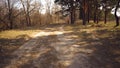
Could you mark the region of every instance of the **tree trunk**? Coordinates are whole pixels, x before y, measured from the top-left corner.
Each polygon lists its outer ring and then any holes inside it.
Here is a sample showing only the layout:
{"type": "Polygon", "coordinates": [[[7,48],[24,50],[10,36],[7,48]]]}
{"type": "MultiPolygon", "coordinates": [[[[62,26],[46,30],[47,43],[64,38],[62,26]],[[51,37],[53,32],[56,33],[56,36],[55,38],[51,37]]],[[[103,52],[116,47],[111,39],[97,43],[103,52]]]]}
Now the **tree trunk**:
{"type": "Polygon", "coordinates": [[[71,8],[70,13],[71,24],[74,24],[75,20],[75,19],[74,15],[75,11],[74,7],[75,8],[73,5],[73,1],[71,2],[71,6],[70,10],[71,8]]]}
{"type": "Polygon", "coordinates": [[[84,10],[83,13],[83,25],[86,25],[86,16],[84,10]]]}
{"type": "Polygon", "coordinates": [[[79,19],[83,19],[83,9],[84,8],[80,7],[79,12],[79,19]]]}
{"type": "Polygon", "coordinates": [[[99,22],[99,16],[97,16],[97,25],[99,22]]]}
{"type": "Polygon", "coordinates": [[[115,15],[116,21],[116,26],[119,26],[119,19],[117,15],[115,15]]]}
{"type": "Polygon", "coordinates": [[[71,15],[70,16],[71,20],[71,24],[74,24],[74,20],[73,11],[71,11],[71,15]]]}
{"type": "Polygon", "coordinates": [[[108,23],[107,22],[107,9],[105,9],[104,14],[105,15],[104,20],[104,24],[108,23]]]}
{"type": "Polygon", "coordinates": [[[95,24],[96,22],[96,12],[94,12],[94,19],[93,20],[95,24]]]}
{"type": "Polygon", "coordinates": [[[97,4],[94,4],[94,9],[95,7],[94,12],[94,18],[93,19],[94,23],[97,23],[97,4]]]}
{"type": "Polygon", "coordinates": [[[88,4],[86,0],[84,0],[83,3],[83,25],[86,25],[86,18],[88,10],[88,4]]]}
{"type": "Polygon", "coordinates": [[[90,1],[87,1],[87,7],[88,5],[87,10],[87,21],[89,24],[90,18],[90,1]]]}
{"type": "Polygon", "coordinates": [[[28,21],[28,26],[31,26],[31,20],[29,11],[30,7],[30,3],[29,0],[27,0],[27,6],[26,4],[27,9],[26,7],[26,12],[28,20],[27,23],[28,21]]]}
{"type": "Polygon", "coordinates": [[[9,17],[10,29],[13,29],[13,23],[12,14],[12,10],[10,8],[9,13],[9,17]]]}
{"type": "Polygon", "coordinates": [[[26,1],[27,5],[26,3],[26,7],[25,5],[23,1],[24,0],[20,0],[22,4],[25,14],[26,24],[27,26],[31,26],[31,20],[30,16],[29,12],[30,14],[29,7],[30,9],[30,5],[29,2],[30,4],[29,0],[26,1]]]}
{"type": "Polygon", "coordinates": [[[89,24],[90,18],[90,10],[88,5],[88,17],[87,18],[89,24]]]}
{"type": "Polygon", "coordinates": [[[28,19],[27,23],[28,21],[28,26],[29,26],[33,25],[31,23],[31,19],[28,11],[27,13],[27,21],[28,19]]]}
{"type": "Polygon", "coordinates": [[[115,9],[115,13],[116,23],[116,27],[119,26],[119,17],[117,15],[117,11],[119,7],[120,0],[119,0],[117,4],[115,9]]]}
{"type": "Polygon", "coordinates": [[[10,0],[7,0],[8,4],[9,16],[8,17],[10,25],[10,27],[8,28],[12,29],[13,28],[13,24],[12,13],[12,9],[10,4],[10,0]]]}

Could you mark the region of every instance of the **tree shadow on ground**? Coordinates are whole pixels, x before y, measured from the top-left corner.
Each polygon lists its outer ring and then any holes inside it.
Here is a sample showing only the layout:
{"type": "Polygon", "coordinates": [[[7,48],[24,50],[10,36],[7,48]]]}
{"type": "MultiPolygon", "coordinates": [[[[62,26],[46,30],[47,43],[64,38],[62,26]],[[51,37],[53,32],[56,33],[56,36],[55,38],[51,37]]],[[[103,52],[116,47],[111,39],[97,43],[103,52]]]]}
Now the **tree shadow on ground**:
{"type": "Polygon", "coordinates": [[[85,31],[81,33],[78,33],[84,35],[79,37],[83,40],[81,41],[85,41],[85,44],[78,43],[77,45],[79,45],[78,48],[80,49],[84,49],[86,50],[88,49],[95,50],[91,53],[84,53],[87,51],[83,52],[84,51],[77,52],[76,58],[77,58],[79,59],[74,59],[74,60],[70,66],[68,67],[71,68],[75,68],[73,67],[78,68],[120,68],[120,41],[119,43],[120,39],[120,33],[117,31],[113,31],[115,32],[107,31],[105,28],[104,30],[100,30],[94,31],[90,33],[88,33],[85,31]],[[95,35],[96,38],[92,38],[91,34],[92,35],[95,35]],[[76,61],[79,60],[79,62],[76,61]]]}
{"type": "Polygon", "coordinates": [[[27,39],[32,39],[27,35],[20,35],[18,36],[14,39],[10,39],[0,38],[0,68],[4,68],[4,66],[6,66],[9,62],[10,64],[10,59],[12,59],[13,58],[12,53],[20,47],[22,47],[20,46],[29,40],[27,39]]]}
{"type": "MultiPolygon", "coordinates": [[[[35,61],[35,59],[31,60],[33,61],[28,61],[28,62],[20,66],[22,67],[19,68],[30,67],[32,64],[33,66],[35,65],[34,62],[39,62],[35,64],[38,64],[38,68],[40,67],[44,68],[48,68],[48,67],[50,68],[52,65],[52,68],[118,68],[120,67],[119,63],[120,65],[119,57],[120,59],[119,46],[120,48],[119,37],[120,39],[119,34],[119,32],[110,32],[105,29],[101,30],[94,30],[88,31],[90,30],[86,28],[80,29],[78,28],[80,27],[73,27],[71,31],[73,32],[61,34],[63,37],[67,36],[71,36],[69,39],[71,38],[72,39],[71,43],[74,40],[78,39],[75,43],[71,44],[70,44],[66,41],[61,44],[63,44],[65,44],[66,47],[67,45],[67,49],[70,50],[70,47],[73,45],[78,45],[78,47],[74,49],[72,53],[74,53],[73,60],[71,64],[67,67],[63,65],[61,64],[63,63],[58,63],[58,61],[59,61],[57,56],[56,53],[52,53],[57,50],[52,47],[52,51],[50,51],[45,54],[43,54],[43,57],[39,56],[38,58],[35,58],[41,62],[35,61]],[[74,35],[78,37],[76,38],[72,38],[72,35],[74,35]],[[79,30],[83,30],[84,31],[79,31],[79,30]],[[43,59],[42,61],[40,60],[43,59]],[[76,51],[77,50],[79,51],[76,51]],[[54,64],[51,64],[52,63],[54,64]],[[59,64],[56,64],[57,63],[59,64]]],[[[61,43],[60,42],[56,36],[58,35],[48,35],[50,36],[38,37],[42,40],[41,43],[44,43],[45,48],[47,45],[49,49],[51,46],[50,47],[48,46],[52,43],[57,43],[57,41],[60,45],[61,43]]],[[[64,54],[71,54],[71,52],[67,53],[64,54]]],[[[61,45],[62,48],[64,46],[62,45],[61,45]]],[[[70,30],[65,30],[68,31],[70,30]]],[[[66,51],[61,51],[64,52],[66,51]]],[[[65,59],[64,57],[63,59],[65,59]]]]}
{"type": "MultiPolygon", "coordinates": [[[[51,35],[43,36],[35,38],[33,38],[38,40],[36,41],[32,41],[36,43],[32,45],[35,47],[30,46],[32,47],[27,47],[25,48],[30,48],[30,50],[26,51],[23,50],[23,56],[17,61],[21,60],[25,60],[23,59],[29,60],[25,62],[25,64],[24,61],[20,61],[23,62],[21,65],[21,62],[19,68],[24,68],[28,67],[31,68],[120,68],[120,44],[119,40],[120,40],[119,34],[120,36],[119,32],[110,32],[105,29],[102,30],[91,30],[87,28],[86,27],[82,29],[78,27],[73,26],[69,26],[73,28],[67,29],[66,28],[66,26],[63,26],[63,29],[66,29],[65,31],[72,31],[72,32],[60,34],[61,35],[54,34],[56,35],[51,35]],[[63,47],[67,47],[64,49],[61,49],[61,52],[65,52],[63,54],[63,56],[67,54],[73,54],[71,64],[67,66],[61,65],[65,63],[59,63],[60,59],[58,58],[59,54],[55,48],[58,44],[61,48],[63,47]],[[54,47],[51,45],[53,42],[54,46],[54,47]],[[74,43],[70,43],[73,41],[74,41],[74,43]],[[64,39],[68,39],[67,41],[64,39]],[[68,49],[68,53],[67,51],[68,49]],[[29,53],[26,53],[27,52],[29,53]],[[24,58],[25,57],[27,58],[24,58]],[[32,58],[29,58],[30,57],[32,58]]],[[[54,27],[49,27],[53,29],[45,28],[49,30],[46,31],[54,31],[59,30],[54,27]]],[[[19,55],[19,52],[18,52],[17,51],[18,55],[19,55]]],[[[62,58],[65,59],[69,59],[67,58],[62,58]]],[[[11,63],[10,61],[8,64],[8,66],[10,62],[11,63]]],[[[15,59],[15,58],[16,57],[12,58],[15,59]]],[[[18,64],[19,66],[19,61],[18,64]]],[[[60,25],[59,27],[61,27],[60,25]]],[[[93,29],[93,27],[91,28],[93,29]]],[[[58,29],[58,26],[57,27],[58,29]]],[[[19,51],[19,48],[18,50],[19,51]]]]}
{"type": "MultiPolygon", "coordinates": [[[[56,56],[56,52],[54,48],[50,46],[51,42],[55,42],[57,41],[56,36],[57,35],[49,35],[51,36],[47,36],[37,37],[36,38],[29,40],[31,41],[35,43],[36,44],[30,44],[26,46],[26,44],[19,48],[12,54],[12,59],[11,57],[10,62],[7,63],[5,67],[7,67],[8,65],[8,68],[9,68],[9,66],[12,67],[11,64],[12,66],[12,62],[13,64],[13,68],[15,67],[20,68],[27,68],[25,67],[34,68],[42,68],[40,67],[44,68],[53,67],[51,68],[56,68],[57,64],[56,66],[58,60],[56,56]]],[[[4,68],[4,66],[2,67],[4,68]]]]}

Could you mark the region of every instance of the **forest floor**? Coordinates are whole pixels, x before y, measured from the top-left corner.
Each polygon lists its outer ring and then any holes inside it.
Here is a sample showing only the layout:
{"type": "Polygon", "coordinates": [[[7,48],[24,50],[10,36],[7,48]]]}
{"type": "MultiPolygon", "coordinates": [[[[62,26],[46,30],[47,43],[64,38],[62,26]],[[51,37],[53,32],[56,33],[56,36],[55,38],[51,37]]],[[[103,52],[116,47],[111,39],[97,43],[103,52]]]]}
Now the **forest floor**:
{"type": "MultiPolygon", "coordinates": [[[[120,68],[120,27],[114,28],[112,26],[98,25],[92,25],[82,26],[78,24],[72,25],[60,24],[56,25],[58,24],[54,25],[50,25],[39,28],[35,28],[29,31],[29,29],[17,30],[18,32],[21,31],[23,31],[19,34],[15,34],[17,35],[12,36],[12,31],[10,38],[4,38],[9,35],[5,35],[5,37],[2,37],[2,32],[0,32],[0,57],[0,68],[120,68]],[[28,31],[29,32],[24,32],[24,31],[28,31]]],[[[4,30],[3,33],[4,35],[4,30]]]]}

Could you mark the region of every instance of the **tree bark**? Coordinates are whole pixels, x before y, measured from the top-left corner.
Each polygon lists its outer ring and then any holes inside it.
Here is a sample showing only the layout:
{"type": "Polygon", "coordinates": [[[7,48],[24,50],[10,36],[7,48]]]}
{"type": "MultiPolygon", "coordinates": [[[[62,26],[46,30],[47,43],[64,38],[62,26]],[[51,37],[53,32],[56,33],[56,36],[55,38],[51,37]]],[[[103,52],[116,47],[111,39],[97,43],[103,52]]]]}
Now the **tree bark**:
{"type": "Polygon", "coordinates": [[[71,24],[74,24],[74,18],[73,11],[71,11],[71,15],[70,16],[71,20],[71,24]]]}
{"type": "Polygon", "coordinates": [[[105,14],[104,20],[104,24],[108,23],[107,22],[107,9],[105,7],[104,16],[105,14]]]}
{"type": "MultiPolygon", "coordinates": [[[[94,23],[97,23],[97,4],[94,4],[94,9],[95,7],[94,11],[94,15],[93,19],[94,23]]],[[[96,0],[96,2],[97,2],[97,1],[96,0]]]]}
{"type": "Polygon", "coordinates": [[[86,0],[84,0],[83,3],[83,25],[86,25],[86,21],[87,19],[86,18],[88,10],[88,4],[86,0]]]}
{"type": "Polygon", "coordinates": [[[89,24],[90,19],[90,15],[89,6],[88,8],[88,17],[87,18],[89,24]]]}
{"type": "Polygon", "coordinates": [[[83,19],[83,9],[84,8],[80,7],[79,12],[79,19],[83,19]]]}
{"type": "Polygon", "coordinates": [[[88,4],[87,15],[87,21],[89,24],[90,18],[90,2],[88,0],[87,6],[88,4]]]}
{"type": "Polygon", "coordinates": [[[74,24],[75,20],[75,15],[74,17],[75,11],[74,7],[75,8],[73,5],[73,1],[71,1],[71,5],[70,12],[70,18],[71,22],[70,20],[71,24],[74,24]]]}
{"type": "Polygon", "coordinates": [[[117,15],[117,11],[120,5],[119,6],[120,0],[117,2],[117,4],[115,10],[115,14],[116,22],[116,26],[115,27],[119,26],[119,17],[117,15]]]}
{"type": "Polygon", "coordinates": [[[31,26],[31,21],[29,7],[30,9],[30,5],[28,0],[25,2],[27,3],[25,7],[25,5],[23,1],[24,0],[20,0],[22,4],[25,14],[26,24],[27,26],[31,26]]]}
{"type": "Polygon", "coordinates": [[[12,29],[13,28],[13,24],[12,13],[12,9],[10,4],[10,0],[7,0],[8,6],[8,12],[9,10],[8,19],[9,19],[10,27],[8,28],[12,29]]]}
{"type": "Polygon", "coordinates": [[[86,16],[84,10],[83,13],[83,25],[86,25],[86,16]]]}

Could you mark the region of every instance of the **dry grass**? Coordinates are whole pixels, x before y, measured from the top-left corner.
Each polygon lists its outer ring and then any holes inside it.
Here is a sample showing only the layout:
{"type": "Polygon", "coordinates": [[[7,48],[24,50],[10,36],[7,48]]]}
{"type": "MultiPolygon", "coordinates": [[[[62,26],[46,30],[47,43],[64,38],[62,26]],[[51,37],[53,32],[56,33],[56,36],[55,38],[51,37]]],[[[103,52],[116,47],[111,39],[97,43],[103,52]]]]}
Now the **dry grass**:
{"type": "Polygon", "coordinates": [[[25,36],[33,37],[37,32],[38,34],[39,30],[8,30],[0,32],[0,38],[9,39],[15,39],[20,36],[27,35],[25,36]]]}
{"type": "Polygon", "coordinates": [[[39,29],[31,28],[25,28],[23,29],[19,29],[9,30],[1,31],[0,34],[0,60],[3,62],[0,62],[0,66],[1,68],[3,64],[4,66],[4,62],[8,62],[7,59],[9,59],[12,53],[16,50],[22,45],[29,40],[34,37],[34,35],[38,33],[39,32],[41,31],[39,29]]]}

